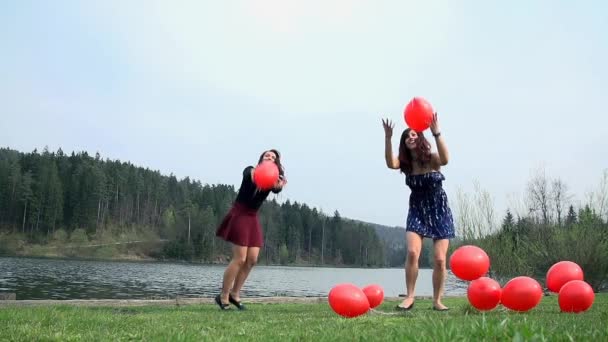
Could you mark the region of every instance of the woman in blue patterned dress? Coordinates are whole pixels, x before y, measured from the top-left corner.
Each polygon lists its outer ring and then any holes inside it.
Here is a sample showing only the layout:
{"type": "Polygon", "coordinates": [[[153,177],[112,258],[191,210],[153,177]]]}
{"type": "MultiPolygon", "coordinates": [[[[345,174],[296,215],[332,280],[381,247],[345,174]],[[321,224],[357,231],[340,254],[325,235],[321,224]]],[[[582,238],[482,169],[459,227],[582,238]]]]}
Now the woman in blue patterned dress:
{"type": "Polygon", "coordinates": [[[421,132],[417,132],[408,128],[402,133],[399,146],[399,154],[397,158],[393,156],[391,140],[394,124],[388,119],[382,121],[385,133],[385,156],[387,167],[398,170],[405,174],[406,184],[411,190],[406,226],[407,253],[405,270],[407,295],[403,302],[397,306],[397,310],[410,310],[414,305],[414,295],[423,238],[433,238],[434,253],[433,278],[433,309],[441,311],[449,310],[441,301],[446,277],[446,256],[450,239],[455,237],[455,233],[453,219],[446,194],[442,187],[442,183],[445,178],[440,171],[440,167],[448,163],[448,150],[440,131],[436,112],[430,127],[437,146],[437,153],[432,153],[430,144],[421,132]]]}

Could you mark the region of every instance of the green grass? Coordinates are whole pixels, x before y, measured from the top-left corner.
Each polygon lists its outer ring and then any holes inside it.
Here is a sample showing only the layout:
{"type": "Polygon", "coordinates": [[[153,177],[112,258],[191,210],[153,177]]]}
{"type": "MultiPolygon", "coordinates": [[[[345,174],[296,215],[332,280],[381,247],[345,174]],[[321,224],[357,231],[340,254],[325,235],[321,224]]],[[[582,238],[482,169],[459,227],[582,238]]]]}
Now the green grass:
{"type": "Polygon", "coordinates": [[[496,340],[521,341],[608,341],[608,294],[596,295],[595,303],[589,311],[579,314],[560,313],[556,296],[544,297],[540,305],[527,313],[512,312],[500,307],[489,313],[479,313],[468,305],[466,298],[451,298],[444,301],[452,309],[447,312],[437,312],[430,310],[431,304],[429,300],[418,300],[412,312],[396,314],[392,309],[397,302],[383,303],[379,310],[390,314],[371,313],[354,319],[346,319],[335,314],[327,304],[250,304],[247,311],[222,312],[214,305],[124,307],[86,307],[64,306],[8,307],[0,309],[0,340],[17,341],[47,340],[66,341],[124,341],[128,340],[193,341],[229,341],[234,340],[279,341],[292,340],[323,341],[329,340],[344,341],[463,341],[496,340]]]}

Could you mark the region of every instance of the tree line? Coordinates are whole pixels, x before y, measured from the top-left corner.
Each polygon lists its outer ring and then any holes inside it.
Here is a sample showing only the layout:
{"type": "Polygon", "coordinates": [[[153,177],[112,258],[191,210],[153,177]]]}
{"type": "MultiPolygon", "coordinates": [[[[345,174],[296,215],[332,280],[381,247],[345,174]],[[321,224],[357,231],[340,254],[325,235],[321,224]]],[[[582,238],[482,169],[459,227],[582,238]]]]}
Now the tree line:
{"type": "MultiPolygon", "coordinates": [[[[215,237],[216,227],[230,208],[238,190],[233,185],[219,184],[206,184],[188,177],[179,180],[172,174],[168,175],[118,160],[102,159],[100,155],[91,156],[86,152],[66,154],[61,150],[25,153],[2,147],[0,151],[0,234],[18,234],[29,243],[44,244],[60,237],[69,241],[71,236],[80,236],[77,241],[90,241],[109,234],[116,237],[136,232],[163,242],[141,252],[156,258],[208,262],[223,262],[230,254],[229,245],[215,237]]],[[[384,247],[371,225],[342,218],[338,211],[328,215],[303,203],[287,200],[282,204],[271,198],[260,209],[260,218],[265,234],[265,245],[260,256],[261,262],[271,264],[294,264],[380,266],[385,265],[384,247]]]]}

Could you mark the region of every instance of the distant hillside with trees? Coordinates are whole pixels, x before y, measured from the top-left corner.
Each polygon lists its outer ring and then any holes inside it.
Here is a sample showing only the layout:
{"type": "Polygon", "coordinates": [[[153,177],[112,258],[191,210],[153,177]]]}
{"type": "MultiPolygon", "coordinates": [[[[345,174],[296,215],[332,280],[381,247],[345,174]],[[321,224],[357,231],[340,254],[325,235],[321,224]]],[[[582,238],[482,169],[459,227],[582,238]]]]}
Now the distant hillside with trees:
{"type": "MultiPolygon", "coordinates": [[[[232,204],[238,189],[231,185],[219,184],[207,184],[187,177],[183,179],[117,160],[102,159],[100,155],[91,156],[84,152],[65,154],[62,150],[25,153],[5,148],[0,151],[0,253],[7,255],[37,255],[106,258],[121,257],[181,260],[211,263],[225,261],[230,254],[229,246],[214,236],[217,226],[232,204]]],[[[279,204],[272,196],[260,211],[265,234],[265,246],[261,254],[261,262],[271,264],[290,264],[372,266],[385,266],[384,248],[372,225],[341,218],[338,211],[328,215],[303,203],[288,201],[279,204]]]]}

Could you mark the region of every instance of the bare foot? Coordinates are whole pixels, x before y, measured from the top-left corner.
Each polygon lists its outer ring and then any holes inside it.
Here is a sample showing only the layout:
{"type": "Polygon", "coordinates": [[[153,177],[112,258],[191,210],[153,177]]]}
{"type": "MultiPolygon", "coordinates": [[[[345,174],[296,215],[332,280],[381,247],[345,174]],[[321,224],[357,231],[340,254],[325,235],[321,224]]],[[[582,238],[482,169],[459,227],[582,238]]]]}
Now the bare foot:
{"type": "Polygon", "coordinates": [[[414,297],[406,297],[398,307],[401,309],[405,309],[407,310],[411,308],[413,306],[414,302],[414,297]]]}
{"type": "Polygon", "coordinates": [[[433,309],[435,310],[442,311],[446,311],[450,308],[447,307],[439,301],[433,303],[433,309]]]}

